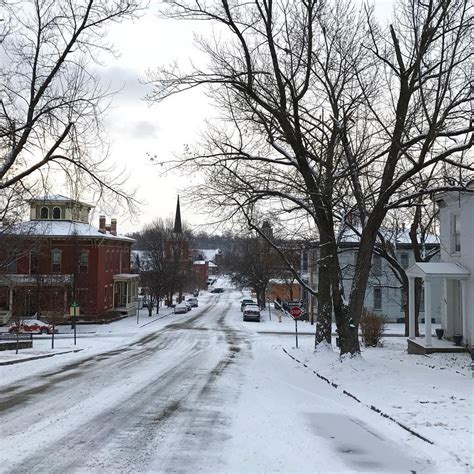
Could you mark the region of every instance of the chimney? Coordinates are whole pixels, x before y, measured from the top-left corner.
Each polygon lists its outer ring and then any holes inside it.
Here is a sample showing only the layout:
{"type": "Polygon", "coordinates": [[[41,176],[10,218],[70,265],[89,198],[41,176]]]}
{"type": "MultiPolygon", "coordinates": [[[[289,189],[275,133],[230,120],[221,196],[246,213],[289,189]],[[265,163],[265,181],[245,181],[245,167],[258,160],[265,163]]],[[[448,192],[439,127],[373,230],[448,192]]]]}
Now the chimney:
{"type": "Polygon", "coordinates": [[[115,236],[117,235],[117,220],[114,218],[112,218],[111,221],[110,229],[110,233],[115,236]]]}
{"type": "Polygon", "coordinates": [[[99,232],[104,233],[105,235],[106,231],[106,219],[104,215],[100,215],[99,218],[99,232]]]}
{"type": "Polygon", "coordinates": [[[403,233],[404,231],[405,233],[405,222],[402,222],[401,225],[403,233]]]}

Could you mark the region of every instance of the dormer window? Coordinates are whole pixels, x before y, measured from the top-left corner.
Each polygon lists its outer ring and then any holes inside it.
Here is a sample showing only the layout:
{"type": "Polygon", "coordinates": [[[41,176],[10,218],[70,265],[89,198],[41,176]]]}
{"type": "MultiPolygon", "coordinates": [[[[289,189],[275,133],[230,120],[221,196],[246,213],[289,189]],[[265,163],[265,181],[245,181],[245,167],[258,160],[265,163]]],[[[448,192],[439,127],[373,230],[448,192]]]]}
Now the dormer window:
{"type": "Polygon", "coordinates": [[[49,217],[49,209],[46,207],[41,207],[40,212],[40,218],[43,219],[48,219],[49,217]]]}
{"type": "Polygon", "coordinates": [[[61,219],[61,209],[58,207],[54,207],[53,210],[53,219],[61,219]]]}

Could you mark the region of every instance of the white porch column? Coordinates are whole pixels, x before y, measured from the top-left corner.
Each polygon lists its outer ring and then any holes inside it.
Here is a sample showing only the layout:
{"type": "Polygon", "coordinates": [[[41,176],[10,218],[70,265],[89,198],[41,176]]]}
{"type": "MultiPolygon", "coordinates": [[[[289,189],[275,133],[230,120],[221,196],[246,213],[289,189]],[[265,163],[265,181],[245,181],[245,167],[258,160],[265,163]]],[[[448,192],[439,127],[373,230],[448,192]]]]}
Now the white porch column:
{"type": "Polygon", "coordinates": [[[9,307],[10,313],[13,309],[13,299],[14,291],[11,289],[9,289],[9,307]]]}
{"type": "Polygon", "coordinates": [[[424,284],[424,289],[425,311],[425,346],[431,346],[431,317],[432,313],[431,306],[431,282],[429,279],[425,279],[424,284]]]}
{"type": "Polygon", "coordinates": [[[461,280],[461,311],[462,323],[463,339],[463,344],[467,343],[468,334],[467,327],[467,289],[466,280],[461,280]]]}
{"type": "Polygon", "coordinates": [[[445,331],[445,335],[447,332],[447,279],[443,277],[441,284],[441,304],[440,308],[441,314],[441,326],[445,331]]]}
{"type": "Polygon", "coordinates": [[[128,308],[129,302],[129,286],[128,281],[125,282],[126,292],[126,302],[125,307],[128,308]]]}
{"type": "Polygon", "coordinates": [[[415,280],[413,277],[409,277],[409,290],[408,294],[409,302],[409,339],[415,339],[415,284],[415,280]]]}

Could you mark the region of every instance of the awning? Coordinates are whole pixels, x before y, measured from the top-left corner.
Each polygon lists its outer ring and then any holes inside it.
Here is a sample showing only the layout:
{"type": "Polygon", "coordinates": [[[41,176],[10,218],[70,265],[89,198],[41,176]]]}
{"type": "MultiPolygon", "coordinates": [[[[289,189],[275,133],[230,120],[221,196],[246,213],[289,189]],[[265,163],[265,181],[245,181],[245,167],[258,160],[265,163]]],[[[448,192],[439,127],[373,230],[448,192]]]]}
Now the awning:
{"type": "Polygon", "coordinates": [[[436,278],[459,279],[468,279],[470,276],[470,271],[458,263],[438,262],[418,262],[410,266],[406,272],[406,276],[413,278],[436,278]]]}
{"type": "Polygon", "coordinates": [[[113,276],[114,281],[128,281],[139,278],[139,275],[137,274],[127,273],[123,273],[121,274],[117,274],[113,276]]]}

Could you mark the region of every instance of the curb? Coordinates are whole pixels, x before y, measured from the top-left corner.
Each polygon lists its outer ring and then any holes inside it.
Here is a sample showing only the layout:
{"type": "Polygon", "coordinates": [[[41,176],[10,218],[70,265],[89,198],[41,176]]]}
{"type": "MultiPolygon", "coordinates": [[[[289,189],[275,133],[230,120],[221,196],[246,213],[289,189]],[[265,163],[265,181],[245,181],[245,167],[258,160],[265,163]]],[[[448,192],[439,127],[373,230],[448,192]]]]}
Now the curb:
{"type": "Polygon", "coordinates": [[[8,361],[0,362],[0,366],[12,365],[24,362],[32,361],[47,358],[53,357],[57,355],[61,355],[71,353],[76,353],[81,351],[84,349],[76,349],[74,350],[73,350],[62,352],[52,354],[48,354],[44,355],[31,357],[18,360],[12,360],[8,361]]]}

